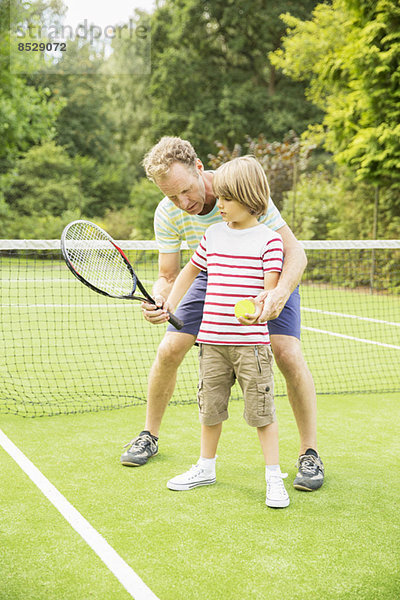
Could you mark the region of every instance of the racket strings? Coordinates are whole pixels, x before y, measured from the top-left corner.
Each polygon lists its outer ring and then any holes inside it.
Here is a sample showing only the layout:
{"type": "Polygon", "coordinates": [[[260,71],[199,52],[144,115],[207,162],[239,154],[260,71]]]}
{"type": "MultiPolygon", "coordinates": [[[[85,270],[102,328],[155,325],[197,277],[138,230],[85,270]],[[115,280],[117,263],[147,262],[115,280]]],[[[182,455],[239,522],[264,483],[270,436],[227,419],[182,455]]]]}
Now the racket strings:
{"type": "Polygon", "coordinates": [[[66,248],[70,262],[77,273],[92,285],[113,296],[126,296],[132,294],[135,287],[135,283],[131,273],[120,253],[112,244],[111,240],[100,230],[87,223],[77,222],[68,231],[66,237],[66,248]]]}

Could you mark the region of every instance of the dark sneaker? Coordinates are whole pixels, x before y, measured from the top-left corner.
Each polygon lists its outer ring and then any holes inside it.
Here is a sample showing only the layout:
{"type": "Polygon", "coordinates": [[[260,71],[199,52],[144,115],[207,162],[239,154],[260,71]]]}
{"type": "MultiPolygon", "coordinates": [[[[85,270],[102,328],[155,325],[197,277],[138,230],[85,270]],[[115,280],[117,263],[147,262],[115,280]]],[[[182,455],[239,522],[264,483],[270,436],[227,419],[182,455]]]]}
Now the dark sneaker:
{"type": "Polygon", "coordinates": [[[296,489],[306,491],[313,491],[318,489],[322,486],[324,479],[324,466],[321,459],[314,450],[308,449],[305,454],[300,456],[297,462],[298,472],[294,481],[293,484],[296,489]]]}
{"type": "Polygon", "coordinates": [[[149,431],[142,431],[139,436],[124,446],[124,448],[128,448],[125,453],[121,457],[121,464],[125,466],[141,466],[145,464],[151,456],[155,456],[158,452],[158,439],[151,435],[149,431]]]}

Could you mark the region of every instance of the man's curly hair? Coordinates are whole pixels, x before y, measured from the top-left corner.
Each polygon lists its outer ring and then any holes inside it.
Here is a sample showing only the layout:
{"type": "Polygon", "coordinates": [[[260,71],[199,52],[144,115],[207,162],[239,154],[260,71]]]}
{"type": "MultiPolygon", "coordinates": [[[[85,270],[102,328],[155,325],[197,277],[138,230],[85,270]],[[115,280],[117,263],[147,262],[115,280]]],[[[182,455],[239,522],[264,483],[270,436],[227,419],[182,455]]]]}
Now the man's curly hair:
{"type": "Polygon", "coordinates": [[[159,141],[144,157],[143,164],[147,177],[153,182],[161,177],[167,175],[173,163],[179,162],[190,168],[196,169],[197,155],[192,145],[187,141],[177,137],[164,136],[159,141]]]}

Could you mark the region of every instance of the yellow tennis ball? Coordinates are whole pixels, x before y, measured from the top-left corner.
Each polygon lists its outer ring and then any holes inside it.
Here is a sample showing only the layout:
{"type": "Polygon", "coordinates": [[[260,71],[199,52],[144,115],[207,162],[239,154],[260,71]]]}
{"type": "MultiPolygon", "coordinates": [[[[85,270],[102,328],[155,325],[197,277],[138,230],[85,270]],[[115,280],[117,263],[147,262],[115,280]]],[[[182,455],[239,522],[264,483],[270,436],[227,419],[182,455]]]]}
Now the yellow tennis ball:
{"type": "Polygon", "coordinates": [[[245,299],[237,302],[235,306],[235,314],[236,318],[242,317],[246,315],[246,313],[251,314],[255,313],[255,307],[254,302],[250,301],[252,300],[245,299]]]}

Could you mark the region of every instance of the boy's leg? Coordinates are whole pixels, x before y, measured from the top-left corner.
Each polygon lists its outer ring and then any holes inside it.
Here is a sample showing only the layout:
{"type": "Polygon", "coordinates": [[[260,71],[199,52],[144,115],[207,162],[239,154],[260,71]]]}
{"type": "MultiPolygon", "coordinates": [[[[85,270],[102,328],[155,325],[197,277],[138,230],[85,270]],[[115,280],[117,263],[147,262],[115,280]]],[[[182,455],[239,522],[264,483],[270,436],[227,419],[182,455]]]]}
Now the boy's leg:
{"type": "Polygon", "coordinates": [[[235,351],[235,373],[243,392],[245,406],[244,417],[249,426],[256,427],[266,466],[266,505],[275,508],[283,508],[288,506],[290,501],[282,480],[283,478],[279,464],[279,450],[278,425],[276,420],[273,396],[272,352],[267,346],[248,346],[246,347],[238,347],[235,351]]]}
{"type": "Polygon", "coordinates": [[[216,482],[216,452],[222,428],[222,422],[212,426],[202,424],[201,429],[201,454],[197,463],[191,467],[188,471],[169,480],[167,484],[168,488],[175,491],[187,491],[199,486],[210,485],[216,482]]]}
{"type": "Polygon", "coordinates": [[[267,425],[261,427],[257,427],[257,431],[259,439],[266,465],[279,465],[279,448],[278,429],[278,425],[277,421],[275,421],[267,425]]]}
{"type": "Polygon", "coordinates": [[[284,485],[283,480],[288,474],[282,474],[279,463],[279,451],[278,428],[277,421],[263,427],[258,427],[257,430],[266,465],[265,477],[266,479],[266,505],[272,508],[285,508],[290,504],[290,500],[284,485]]]}
{"type": "Polygon", "coordinates": [[[222,422],[215,425],[209,426],[202,424],[201,429],[201,450],[200,454],[201,458],[209,459],[213,459],[216,457],[216,453],[218,444],[222,429],[222,422]]]}
{"type": "Polygon", "coordinates": [[[317,450],[317,403],[314,382],[303,355],[300,342],[300,296],[297,289],[291,295],[280,316],[276,319],[268,323],[272,348],[277,366],[284,376],[286,381],[288,397],[294,414],[300,437],[300,448],[298,464],[299,470],[294,481],[294,487],[302,490],[313,491],[322,486],[324,478],[324,467],[317,450]]]}
{"type": "Polygon", "coordinates": [[[215,468],[217,447],[222,428],[222,422],[228,418],[228,406],[230,391],[235,379],[232,367],[227,356],[226,347],[202,344],[199,351],[200,365],[200,374],[198,390],[199,417],[201,424],[201,448],[200,457],[197,463],[184,473],[173,478],[167,483],[167,487],[172,490],[190,490],[196,487],[215,483],[216,479],[215,468]]]}

